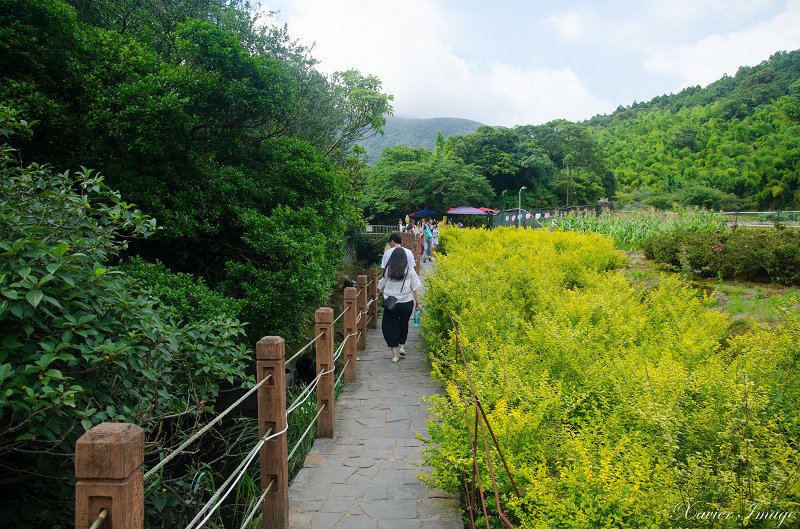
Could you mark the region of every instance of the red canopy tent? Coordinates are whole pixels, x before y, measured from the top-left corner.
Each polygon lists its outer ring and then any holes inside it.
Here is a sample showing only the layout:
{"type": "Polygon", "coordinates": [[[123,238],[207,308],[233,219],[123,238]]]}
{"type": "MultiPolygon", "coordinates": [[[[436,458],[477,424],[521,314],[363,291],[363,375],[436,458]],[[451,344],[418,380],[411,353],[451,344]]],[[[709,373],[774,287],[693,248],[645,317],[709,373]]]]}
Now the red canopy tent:
{"type": "Polygon", "coordinates": [[[450,208],[447,212],[448,215],[487,215],[487,212],[480,209],[468,206],[462,206],[458,207],[450,208]]]}

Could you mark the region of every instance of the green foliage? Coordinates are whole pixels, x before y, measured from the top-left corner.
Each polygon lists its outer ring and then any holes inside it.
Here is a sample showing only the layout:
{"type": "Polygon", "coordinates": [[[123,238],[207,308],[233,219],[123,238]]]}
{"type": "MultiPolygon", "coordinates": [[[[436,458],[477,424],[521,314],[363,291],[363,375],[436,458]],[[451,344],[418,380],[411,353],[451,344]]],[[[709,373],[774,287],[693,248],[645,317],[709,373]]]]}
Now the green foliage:
{"type": "Polygon", "coordinates": [[[143,288],[149,288],[160,301],[169,307],[179,321],[193,323],[220,318],[238,319],[241,308],[241,301],[223,295],[209,288],[203,279],[189,274],[172,272],[161,263],[148,263],[140,258],[134,258],[121,265],[120,269],[133,279],[139,281],[143,288]]]}
{"type": "Polygon", "coordinates": [[[37,125],[37,136],[14,143],[27,158],[64,167],[92,166],[107,175],[108,183],[164,227],[150,239],[135,241],[130,250],[173,271],[200,276],[211,289],[226,296],[236,296],[248,321],[249,341],[257,340],[263,332],[293,337],[304,317],[322,298],[343,255],[345,230],[362,222],[358,205],[365,179],[360,151],[350,149],[360,137],[382,128],[393,97],[381,92],[380,79],[350,70],[326,77],[318,72],[308,50],[291,40],[285,29],[259,20],[246,2],[219,3],[203,0],[165,4],[74,0],[75,9],[57,0],[4,0],[1,11],[0,99],[10,101],[37,125]],[[301,255],[313,255],[306,271],[305,262],[293,257],[288,268],[279,260],[284,254],[254,240],[254,231],[267,229],[283,236],[303,237],[301,255]],[[303,222],[306,230],[281,223],[303,222]],[[297,216],[275,213],[289,207],[297,216]],[[279,326],[288,321],[293,323],[287,331],[279,326]]]}
{"type": "Polygon", "coordinates": [[[800,120],[798,116],[797,78],[800,73],[800,51],[777,53],[757,67],[741,67],[735,77],[725,77],[705,88],[693,87],[674,95],[656,97],[652,101],[621,109],[609,116],[598,116],[588,122],[592,135],[603,150],[606,163],[620,185],[622,194],[643,192],[643,199],[657,207],[669,206],[671,202],[717,209],[736,210],[755,208],[795,209],[799,207],[800,120]]]}
{"type": "Polygon", "coordinates": [[[494,193],[488,181],[471,166],[465,164],[458,159],[447,155],[438,155],[424,148],[395,147],[384,150],[379,161],[368,173],[366,190],[363,202],[366,214],[383,220],[388,223],[393,223],[407,214],[423,207],[443,212],[452,207],[468,204],[488,204],[494,193]]]}
{"type": "Polygon", "coordinates": [[[423,119],[403,118],[391,115],[386,117],[386,122],[383,133],[366,137],[357,143],[366,150],[369,161],[373,164],[377,162],[382,151],[395,146],[418,147],[432,150],[436,148],[437,133],[446,138],[453,135],[461,135],[474,133],[481,124],[470,120],[458,118],[437,118],[423,119]]]}
{"type": "Polygon", "coordinates": [[[718,214],[711,211],[687,209],[675,212],[661,213],[649,211],[615,212],[604,211],[597,215],[593,212],[572,212],[551,217],[546,223],[547,227],[552,230],[566,230],[584,233],[600,233],[613,239],[617,247],[623,249],[640,249],[648,238],[656,234],[667,234],[679,229],[722,229],[725,225],[724,219],[718,214]]]}
{"type": "MultiPolygon", "coordinates": [[[[436,376],[443,380],[447,394],[431,398],[433,414],[426,459],[434,467],[430,482],[454,492],[462,489],[462,474],[471,472],[470,447],[472,404],[467,388],[465,366],[456,350],[451,315],[455,321],[477,395],[484,408],[521,495],[517,498],[494,452],[492,456],[502,503],[516,527],[708,527],[709,521],[686,515],[700,510],[730,512],[733,517],[716,527],[736,527],[756,521],[746,518],[751,508],[796,512],[800,506],[800,485],[793,475],[800,458],[797,448],[798,386],[794,371],[800,349],[800,317],[788,312],[782,326],[732,335],[726,315],[712,308],[709,298],[668,276],[656,287],[630,284],[616,268],[623,261],[608,239],[595,235],[498,228],[492,231],[444,229],[441,236],[447,250],[426,282],[424,331],[436,376]]],[[[486,457],[482,453],[477,460],[483,484],[491,483],[486,457]]]]}
{"type": "MultiPolygon", "coordinates": [[[[13,151],[4,143],[0,163],[0,379],[0,457],[12,482],[33,474],[38,478],[14,495],[4,495],[4,521],[21,528],[61,519],[71,504],[71,467],[62,465],[80,434],[102,421],[123,421],[142,425],[151,440],[151,451],[173,444],[174,438],[154,438],[149,435],[171,417],[182,417],[190,427],[216,397],[221,380],[237,385],[246,380],[244,370],[247,356],[241,344],[244,333],[241,323],[222,314],[208,320],[192,319],[181,326],[175,313],[150,291],[111,264],[128,245],[123,237],[147,237],[157,228],[154,222],[105,186],[103,176],[87,169],[57,174],[44,165],[19,166],[12,158],[13,151]],[[19,518],[27,510],[38,517],[28,523],[19,518]]],[[[0,107],[3,134],[26,127],[6,107],[0,107]]]]}
{"type": "Polygon", "coordinates": [[[647,257],[693,274],[728,279],[752,280],[768,278],[775,282],[788,285],[800,284],[800,230],[794,229],[764,228],[708,229],[695,227],[684,227],[669,233],[653,234],[641,245],[647,257]]]}
{"type": "Polygon", "coordinates": [[[384,234],[370,234],[359,231],[351,234],[350,238],[357,261],[365,266],[380,264],[384,252],[387,246],[388,235],[384,234]]]}
{"type": "Polygon", "coordinates": [[[343,227],[331,223],[311,208],[292,209],[284,206],[274,210],[269,217],[250,209],[239,211],[239,219],[243,229],[242,239],[259,261],[242,262],[229,260],[226,268],[227,278],[220,287],[230,295],[243,300],[242,311],[243,319],[251,323],[254,329],[249,332],[254,336],[279,335],[291,343],[303,335],[308,325],[309,307],[317,308],[324,303],[335,279],[335,264],[343,249],[339,247],[343,227]]]}

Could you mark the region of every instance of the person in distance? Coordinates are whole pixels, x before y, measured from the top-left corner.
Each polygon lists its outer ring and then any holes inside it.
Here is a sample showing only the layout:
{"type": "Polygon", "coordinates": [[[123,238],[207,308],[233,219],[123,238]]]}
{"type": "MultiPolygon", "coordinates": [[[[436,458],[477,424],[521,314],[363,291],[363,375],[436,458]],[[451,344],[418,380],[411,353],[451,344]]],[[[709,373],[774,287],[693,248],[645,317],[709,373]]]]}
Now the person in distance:
{"type": "MultiPolygon", "coordinates": [[[[389,237],[389,248],[384,252],[381,263],[381,268],[385,269],[393,249],[401,247],[402,240],[400,234],[397,232],[393,232],[389,237]]],[[[410,268],[414,269],[416,264],[413,252],[410,249],[404,248],[410,268]]]]}

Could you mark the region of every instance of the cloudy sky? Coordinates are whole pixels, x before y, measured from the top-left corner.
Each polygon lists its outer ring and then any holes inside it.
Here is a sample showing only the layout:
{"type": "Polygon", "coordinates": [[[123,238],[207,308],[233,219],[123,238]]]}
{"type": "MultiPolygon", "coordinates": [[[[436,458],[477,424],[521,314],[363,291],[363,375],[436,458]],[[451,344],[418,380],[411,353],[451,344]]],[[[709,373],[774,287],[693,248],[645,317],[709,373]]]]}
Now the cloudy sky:
{"type": "Polygon", "coordinates": [[[578,121],[663,94],[674,93],[687,86],[705,86],[725,74],[734,75],[740,65],[756,65],[776,51],[800,49],[800,0],[566,0],[559,2],[543,0],[401,0],[262,0],[262,10],[278,12],[273,21],[287,25],[291,37],[312,48],[322,73],[353,69],[381,78],[384,91],[394,95],[394,114],[405,118],[455,117],[471,119],[490,125],[540,124],[559,117],[578,121]]]}

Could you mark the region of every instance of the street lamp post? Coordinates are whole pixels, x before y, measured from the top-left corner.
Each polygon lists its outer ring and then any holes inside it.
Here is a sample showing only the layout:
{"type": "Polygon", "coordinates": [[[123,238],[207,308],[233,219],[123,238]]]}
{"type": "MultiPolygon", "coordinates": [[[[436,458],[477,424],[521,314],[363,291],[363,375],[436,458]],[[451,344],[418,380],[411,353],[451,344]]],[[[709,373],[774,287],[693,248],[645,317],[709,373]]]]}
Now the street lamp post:
{"type": "Polygon", "coordinates": [[[521,223],[521,191],[528,188],[526,186],[522,186],[519,190],[518,203],[518,216],[517,214],[518,227],[520,227],[521,223]]]}

